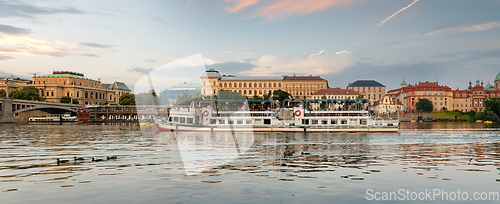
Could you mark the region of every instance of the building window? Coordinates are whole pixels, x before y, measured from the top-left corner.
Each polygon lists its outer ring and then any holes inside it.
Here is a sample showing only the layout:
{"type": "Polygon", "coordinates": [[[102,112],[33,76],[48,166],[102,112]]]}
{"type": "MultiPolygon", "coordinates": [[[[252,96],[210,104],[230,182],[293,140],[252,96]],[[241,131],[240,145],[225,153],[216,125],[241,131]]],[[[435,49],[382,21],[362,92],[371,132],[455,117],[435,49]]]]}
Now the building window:
{"type": "Polygon", "coordinates": [[[54,96],[54,92],[51,92],[51,96],[54,96]]]}

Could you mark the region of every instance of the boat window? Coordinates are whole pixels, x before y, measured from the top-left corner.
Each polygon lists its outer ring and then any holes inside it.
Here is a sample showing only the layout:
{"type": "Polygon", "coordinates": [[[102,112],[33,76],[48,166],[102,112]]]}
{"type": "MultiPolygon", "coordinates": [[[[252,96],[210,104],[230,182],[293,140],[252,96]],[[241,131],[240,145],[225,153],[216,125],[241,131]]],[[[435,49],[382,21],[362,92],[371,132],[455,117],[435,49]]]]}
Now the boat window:
{"type": "Polygon", "coordinates": [[[328,125],[328,120],[323,120],[322,119],[321,124],[326,125],[328,125]]]}
{"type": "Polygon", "coordinates": [[[228,120],[228,124],[234,124],[234,121],[232,120],[228,120]]]}
{"type": "Polygon", "coordinates": [[[256,125],[258,125],[262,124],[262,120],[254,120],[256,125]]]}
{"type": "Polygon", "coordinates": [[[179,118],[178,120],[178,117],[174,117],[173,120],[173,122],[178,122],[179,118]]]}
{"type": "Polygon", "coordinates": [[[246,120],[246,124],[252,124],[252,120],[246,120]]]}
{"type": "Polygon", "coordinates": [[[318,120],[311,120],[311,124],[313,125],[317,125],[318,124],[318,120]]]}
{"type": "Polygon", "coordinates": [[[225,120],[219,120],[219,124],[225,124],[225,120]]]}
{"type": "Polygon", "coordinates": [[[341,120],[341,124],[347,124],[347,120],[341,120]]]}
{"type": "Polygon", "coordinates": [[[331,120],[331,123],[332,125],[337,124],[337,120],[331,120]]]}
{"type": "Polygon", "coordinates": [[[309,123],[309,119],[303,119],[302,122],[303,125],[308,125],[309,123]]]}
{"type": "Polygon", "coordinates": [[[363,125],[367,125],[367,120],[365,119],[361,119],[361,124],[363,125]]]}
{"type": "Polygon", "coordinates": [[[357,125],[358,123],[357,119],[353,119],[355,120],[350,120],[350,124],[353,125],[357,125]]]}
{"type": "Polygon", "coordinates": [[[210,119],[210,124],[216,124],[216,119],[210,119]]]}
{"type": "Polygon", "coordinates": [[[185,118],[181,117],[180,118],[180,123],[185,123],[185,118]]]}
{"type": "Polygon", "coordinates": [[[193,118],[187,118],[187,122],[188,124],[192,124],[193,122],[193,118]]]}
{"type": "Polygon", "coordinates": [[[243,124],[243,120],[237,120],[237,124],[243,124]]]}
{"type": "Polygon", "coordinates": [[[269,125],[271,124],[271,119],[264,119],[264,124],[269,125]]]}

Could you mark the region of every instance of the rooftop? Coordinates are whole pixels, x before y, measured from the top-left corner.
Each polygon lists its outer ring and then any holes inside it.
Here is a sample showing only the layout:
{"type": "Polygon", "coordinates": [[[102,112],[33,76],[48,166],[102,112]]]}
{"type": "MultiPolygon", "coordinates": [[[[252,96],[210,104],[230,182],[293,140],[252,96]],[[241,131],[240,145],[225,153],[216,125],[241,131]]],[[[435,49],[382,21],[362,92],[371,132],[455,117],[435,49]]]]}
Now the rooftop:
{"type": "Polygon", "coordinates": [[[46,75],[34,76],[34,78],[62,78],[67,77],[80,79],[96,81],[98,80],[91,79],[78,74],[66,73],[62,74],[50,74],[46,75]]]}
{"type": "Polygon", "coordinates": [[[374,80],[358,80],[353,83],[349,84],[348,87],[384,87],[386,86],[374,80]]]}
{"type": "Polygon", "coordinates": [[[283,75],[283,80],[326,80],[324,79],[319,76],[311,76],[313,75],[305,76],[289,76],[285,75],[284,77],[283,75]]]}
{"type": "Polygon", "coordinates": [[[112,89],[117,88],[115,89],[130,90],[125,84],[126,83],[116,81],[115,82],[111,84],[108,88],[112,89]]]}
{"type": "Polygon", "coordinates": [[[331,89],[322,89],[317,91],[310,95],[360,95],[359,93],[353,90],[349,89],[333,88],[329,88],[331,89]]]}
{"type": "Polygon", "coordinates": [[[245,76],[223,75],[220,80],[223,81],[281,81],[283,77],[279,76],[245,76]]]}
{"type": "Polygon", "coordinates": [[[219,78],[221,77],[218,71],[217,71],[213,69],[208,69],[210,70],[207,70],[202,74],[200,78],[219,78]]]}

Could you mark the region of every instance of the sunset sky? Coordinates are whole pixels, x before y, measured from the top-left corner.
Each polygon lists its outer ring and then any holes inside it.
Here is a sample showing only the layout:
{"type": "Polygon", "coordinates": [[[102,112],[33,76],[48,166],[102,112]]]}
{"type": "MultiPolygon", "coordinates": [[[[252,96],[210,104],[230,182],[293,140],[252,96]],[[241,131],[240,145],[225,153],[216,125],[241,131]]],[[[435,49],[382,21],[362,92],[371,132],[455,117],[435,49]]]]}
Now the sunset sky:
{"type": "MultiPolygon", "coordinates": [[[[410,84],[439,79],[440,84],[448,85],[453,89],[467,87],[469,79],[484,78],[484,84],[491,83],[500,71],[500,1],[496,0],[169,0],[147,1],[59,1],[0,1],[0,77],[12,75],[29,79],[33,73],[40,75],[50,73],[54,70],[68,70],[80,72],[91,78],[100,78],[104,82],[123,81],[131,86],[148,71],[179,59],[200,53],[207,68],[215,68],[224,74],[247,75],[319,75],[328,80],[331,87],[346,87],[348,83],[360,79],[374,79],[386,85],[388,89],[398,88],[403,78],[410,84]]],[[[197,82],[201,73],[193,73],[193,82],[197,82]]]]}

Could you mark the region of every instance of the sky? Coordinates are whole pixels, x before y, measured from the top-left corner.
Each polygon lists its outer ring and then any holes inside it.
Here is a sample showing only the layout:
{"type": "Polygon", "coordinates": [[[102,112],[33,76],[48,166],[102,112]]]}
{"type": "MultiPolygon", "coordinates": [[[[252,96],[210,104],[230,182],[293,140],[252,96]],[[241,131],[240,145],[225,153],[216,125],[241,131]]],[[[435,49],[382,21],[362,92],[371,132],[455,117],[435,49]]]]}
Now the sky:
{"type": "MultiPolygon", "coordinates": [[[[470,80],[483,79],[485,84],[492,83],[500,68],[500,1],[496,0],[189,0],[125,1],[112,0],[100,1],[85,0],[67,1],[0,1],[0,76],[31,77],[34,72],[38,75],[49,74],[54,70],[66,70],[82,72],[89,78],[99,79],[103,82],[123,81],[131,87],[148,72],[180,59],[200,54],[206,68],[216,69],[225,74],[262,76],[277,75],[319,75],[329,81],[330,87],[344,87],[358,79],[371,79],[379,81],[389,89],[399,88],[403,77],[410,85],[422,81],[437,81],[454,89],[466,89],[470,80]]],[[[185,77],[175,77],[175,72],[170,73],[172,86],[183,81],[198,82],[202,73],[197,69],[185,77]]]]}

